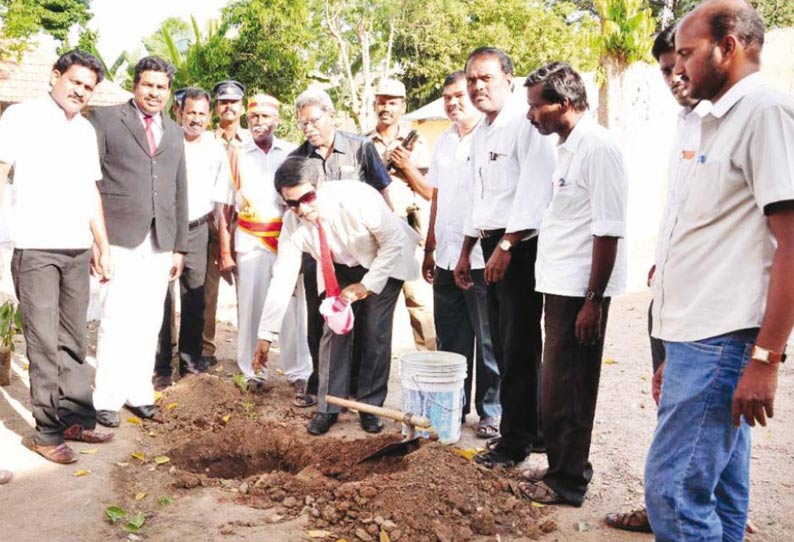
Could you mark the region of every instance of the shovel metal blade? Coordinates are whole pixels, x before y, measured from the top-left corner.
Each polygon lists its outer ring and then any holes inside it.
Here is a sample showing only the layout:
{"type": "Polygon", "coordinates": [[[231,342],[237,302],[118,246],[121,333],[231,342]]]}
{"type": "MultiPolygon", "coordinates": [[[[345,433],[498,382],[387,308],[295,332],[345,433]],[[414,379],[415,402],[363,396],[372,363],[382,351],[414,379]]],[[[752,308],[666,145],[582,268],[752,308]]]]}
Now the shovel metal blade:
{"type": "Polygon", "coordinates": [[[418,437],[388,444],[358,461],[360,463],[371,461],[386,457],[395,457],[404,456],[419,449],[420,445],[420,437],[418,437]]]}

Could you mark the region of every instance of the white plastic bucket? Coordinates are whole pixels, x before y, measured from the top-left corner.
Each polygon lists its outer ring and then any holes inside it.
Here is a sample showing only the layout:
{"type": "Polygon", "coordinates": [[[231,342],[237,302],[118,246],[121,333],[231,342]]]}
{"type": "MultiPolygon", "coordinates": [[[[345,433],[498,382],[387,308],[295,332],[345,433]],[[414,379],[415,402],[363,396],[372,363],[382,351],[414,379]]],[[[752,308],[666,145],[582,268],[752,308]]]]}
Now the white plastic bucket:
{"type": "MultiPolygon", "coordinates": [[[[402,392],[402,411],[427,417],[438,435],[440,443],[455,444],[460,438],[462,411],[464,400],[463,388],[467,373],[466,358],[459,354],[440,351],[424,351],[403,354],[400,359],[400,373],[402,392]]],[[[427,437],[430,433],[418,431],[419,435],[427,437]]],[[[403,427],[403,434],[407,433],[407,427],[403,427]]]]}

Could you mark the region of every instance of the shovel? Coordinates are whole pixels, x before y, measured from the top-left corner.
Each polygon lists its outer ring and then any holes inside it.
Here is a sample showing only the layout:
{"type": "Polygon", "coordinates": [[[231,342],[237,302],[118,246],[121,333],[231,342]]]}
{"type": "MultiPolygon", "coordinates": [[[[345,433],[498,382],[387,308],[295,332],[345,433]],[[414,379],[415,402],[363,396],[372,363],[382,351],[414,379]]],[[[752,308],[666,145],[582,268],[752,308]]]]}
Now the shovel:
{"type": "Polygon", "coordinates": [[[359,402],[326,395],[326,402],[330,404],[402,422],[408,426],[408,433],[403,441],[389,444],[361,459],[358,463],[375,460],[384,457],[394,457],[406,455],[420,448],[419,439],[414,430],[418,427],[425,429],[431,428],[431,422],[425,417],[414,414],[367,404],[359,402]]]}

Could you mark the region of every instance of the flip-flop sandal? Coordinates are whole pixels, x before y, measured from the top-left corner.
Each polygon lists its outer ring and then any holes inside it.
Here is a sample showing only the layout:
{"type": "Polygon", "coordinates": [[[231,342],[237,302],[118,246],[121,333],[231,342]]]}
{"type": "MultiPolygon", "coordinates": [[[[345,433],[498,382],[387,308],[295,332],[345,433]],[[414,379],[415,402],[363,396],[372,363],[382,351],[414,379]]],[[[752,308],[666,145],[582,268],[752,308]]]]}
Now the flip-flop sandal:
{"type": "Polygon", "coordinates": [[[646,533],[653,533],[648,518],[647,511],[644,507],[625,513],[615,513],[607,514],[604,519],[607,526],[621,530],[646,533]]]}
{"type": "Polygon", "coordinates": [[[296,393],[296,394],[292,402],[293,405],[299,408],[306,408],[311,407],[317,404],[317,400],[313,395],[306,393],[296,393]]]}
{"type": "Polygon", "coordinates": [[[522,497],[534,502],[547,505],[558,504],[570,504],[555,491],[544,482],[521,482],[518,487],[522,497]]]}
{"type": "Polygon", "coordinates": [[[474,462],[486,468],[491,469],[497,468],[497,467],[505,469],[513,467],[516,463],[509,456],[498,450],[489,450],[476,454],[473,458],[474,462]]]}
{"type": "Polygon", "coordinates": [[[500,420],[497,418],[483,418],[478,422],[476,432],[477,438],[486,439],[491,439],[500,435],[499,430],[500,420]]]}

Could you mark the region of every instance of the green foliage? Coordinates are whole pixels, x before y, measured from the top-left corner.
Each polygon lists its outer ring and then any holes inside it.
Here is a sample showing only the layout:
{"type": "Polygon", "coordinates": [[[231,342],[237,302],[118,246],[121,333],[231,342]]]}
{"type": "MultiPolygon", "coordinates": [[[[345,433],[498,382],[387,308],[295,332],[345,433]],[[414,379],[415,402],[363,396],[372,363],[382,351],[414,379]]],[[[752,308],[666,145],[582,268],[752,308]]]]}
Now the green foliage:
{"type": "Polygon", "coordinates": [[[244,374],[240,373],[235,373],[232,377],[235,384],[244,392],[246,392],[248,387],[248,383],[246,378],[244,374]]]}
{"type": "Polygon", "coordinates": [[[158,56],[167,60],[171,53],[169,43],[185,43],[190,44],[193,37],[192,29],[190,24],[182,19],[175,17],[171,17],[166,19],[161,23],[161,27],[154,33],[142,39],[145,48],[148,54],[158,56]]]}
{"type": "Polygon", "coordinates": [[[116,506],[110,506],[105,509],[105,514],[111,524],[114,524],[126,518],[128,513],[120,507],[116,506]]]}
{"type": "Polygon", "coordinates": [[[15,346],[13,340],[15,336],[22,333],[22,321],[21,312],[18,306],[13,301],[9,300],[0,306],[0,348],[11,351],[15,351],[15,346]]]}
{"type": "Polygon", "coordinates": [[[750,0],[764,21],[767,30],[775,28],[790,27],[794,26],[794,2],[791,0],[750,0]]]}
{"type": "Polygon", "coordinates": [[[650,50],[652,45],[655,28],[655,21],[646,0],[594,0],[600,18],[602,31],[601,38],[602,56],[607,57],[622,71],[634,62],[650,60],[650,50]]]}
{"type": "Polygon", "coordinates": [[[452,71],[463,69],[468,53],[479,46],[495,46],[504,50],[513,58],[518,76],[527,74],[544,63],[554,60],[563,60],[584,71],[593,69],[597,63],[598,51],[594,43],[598,28],[595,18],[570,2],[555,2],[545,5],[541,1],[506,0],[496,3],[486,0],[410,0],[405,18],[398,27],[395,39],[395,53],[403,70],[402,78],[409,90],[409,101],[412,107],[419,106],[439,95],[444,77],[452,71]]]}
{"type": "Polygon", "coordinates": [[[76,25],[82,34],[86,29],[86,25],[91,18],[90,0],[0,0],[0,17],[2,24],[0,31],[0,59],[12,56],[18,57],[29,46],[31,38],[42,29],[61,43],[60,51],[66,50],[72,47],[68,40],[69,31],[76,25]]]}

